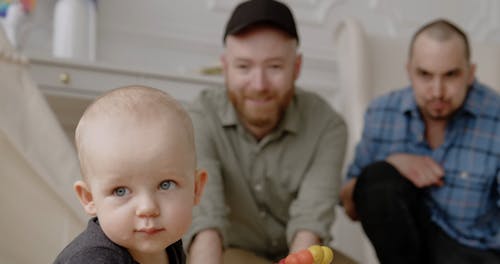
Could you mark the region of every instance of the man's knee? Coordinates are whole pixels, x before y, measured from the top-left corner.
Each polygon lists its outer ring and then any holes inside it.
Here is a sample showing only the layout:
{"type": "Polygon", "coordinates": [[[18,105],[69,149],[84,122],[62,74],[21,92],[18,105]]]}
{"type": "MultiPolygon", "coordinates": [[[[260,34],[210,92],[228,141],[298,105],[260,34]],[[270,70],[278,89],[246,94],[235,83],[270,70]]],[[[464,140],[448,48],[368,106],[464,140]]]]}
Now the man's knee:
{"type": "Polygon", "coordinates": [[[408,180],[397,171],[397,169],[390,164],[384,161],[380,161],[366,166],[357,180],[354,192],[354,201],[359,214],[362,216],[364,212],[359,212],[368,210],[370,214],[374,211],[385,214],[387,210],[391,210],[397,208],[402,203],[415,203],[417,198],[417,188],[408,180]]]}

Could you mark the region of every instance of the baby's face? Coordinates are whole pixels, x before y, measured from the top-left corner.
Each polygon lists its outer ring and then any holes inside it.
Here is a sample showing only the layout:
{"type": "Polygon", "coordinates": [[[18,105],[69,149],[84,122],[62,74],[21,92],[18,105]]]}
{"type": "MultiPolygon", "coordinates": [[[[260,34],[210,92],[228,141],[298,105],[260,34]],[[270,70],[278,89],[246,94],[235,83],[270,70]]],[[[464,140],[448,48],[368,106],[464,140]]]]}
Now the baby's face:
{"type": "Polygon", "coordinates": [[[86,151],[88,173],[87,178],[99,222],[105,234],[114,242],[128,249],[134,257],[140,254],[164,254],[164,249],[182,237],[191,224],[192,208],[196,202],[195,187],[195,169],[194,152],[188,143],[188,138],[178,122],[172,121],[170,125],[160,121],[138,121],[134,123],[107,120],[99,122],[93,129],[89,129],[86,151]]]}

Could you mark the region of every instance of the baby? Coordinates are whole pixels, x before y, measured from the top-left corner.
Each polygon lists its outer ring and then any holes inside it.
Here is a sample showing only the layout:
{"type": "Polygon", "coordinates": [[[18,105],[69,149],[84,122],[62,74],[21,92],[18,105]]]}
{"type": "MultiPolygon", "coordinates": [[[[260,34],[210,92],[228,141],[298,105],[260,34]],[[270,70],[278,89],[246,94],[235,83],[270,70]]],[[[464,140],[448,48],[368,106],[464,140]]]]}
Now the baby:
{"type": "Polygon", "coordinates": [[[190,118],[180,104],[164,92],[153,88],[137,86],[130,86],[113,90],[96,99],[86,110],[78,124],[75,138],[83,179],[74,183],[74,188],[81,203],[88,214],[94,216],[89,222],[86,230],[73,240],[59,255],[54,263],[142,263],[186,263],[180,239],[190,226],[193,206],[198,203],[207,177],[206,171],[196,171],[196,163],[193,130],[190,118]]]}

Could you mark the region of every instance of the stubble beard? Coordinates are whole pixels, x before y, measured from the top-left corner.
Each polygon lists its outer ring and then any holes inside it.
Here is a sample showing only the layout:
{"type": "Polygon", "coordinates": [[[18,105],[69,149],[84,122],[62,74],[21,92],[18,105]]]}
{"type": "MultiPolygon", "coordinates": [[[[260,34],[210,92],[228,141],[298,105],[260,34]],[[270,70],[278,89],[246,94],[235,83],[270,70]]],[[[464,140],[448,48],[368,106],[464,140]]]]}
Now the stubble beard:
{"type": "Polygon", "coordinates": [[[285,111],[289,104],[293,95],[293,91],[288,94],[283,98],[278,98],[274,95],[272,101],[267,105],[260,107],[256,107],[248,106],[245,101],[245,95],[242,96],[233,91],[228,90],[228,96],[231,102],[235,108],[237,112],[238,116],[242,122],[246,124],[254,127],[265,128],[272,128],[276,127],[284,115],[285,111]]]}

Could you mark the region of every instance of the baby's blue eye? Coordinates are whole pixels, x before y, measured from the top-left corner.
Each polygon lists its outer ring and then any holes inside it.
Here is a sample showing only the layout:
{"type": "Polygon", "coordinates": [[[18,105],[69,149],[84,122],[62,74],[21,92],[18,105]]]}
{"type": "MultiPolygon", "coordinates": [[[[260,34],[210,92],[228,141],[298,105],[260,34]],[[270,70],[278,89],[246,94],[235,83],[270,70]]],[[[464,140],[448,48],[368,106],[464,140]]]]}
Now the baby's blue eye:
{"type": "Polygon", "coordinates": [[[120,197],[124,196],[129,193],[129,190],[127,188],[123,187],[119,187],[115,189],[114,188],[113,194],[116,196],[120,197]]]}
{"type": "Polygon", "coordinates": [[[161,182],[159,187],[161,188],[159,189],[166,190],[176,187],[176,183],[170,180],[166,180],[162,182],[161,182]]]}

